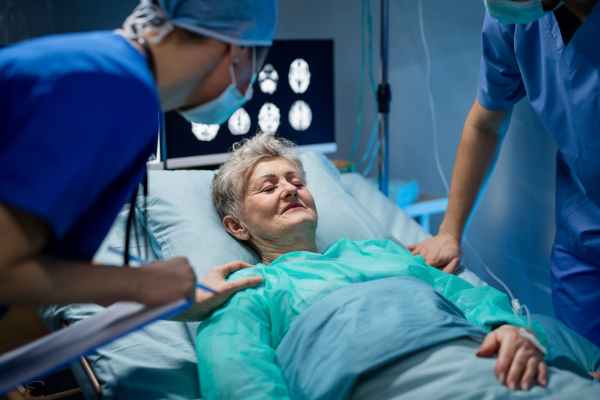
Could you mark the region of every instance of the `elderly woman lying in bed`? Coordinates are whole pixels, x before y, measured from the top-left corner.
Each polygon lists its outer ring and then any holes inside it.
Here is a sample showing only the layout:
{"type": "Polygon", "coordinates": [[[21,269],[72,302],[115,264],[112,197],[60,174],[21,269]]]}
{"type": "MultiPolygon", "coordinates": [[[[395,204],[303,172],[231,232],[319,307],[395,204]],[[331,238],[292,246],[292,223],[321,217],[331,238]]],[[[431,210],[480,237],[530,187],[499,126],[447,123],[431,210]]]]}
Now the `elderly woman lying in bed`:
{"type": "Polygon", "coordinates": [[[551,368],[549,374],[542,355],[548,346],[543,328],[534,322],[529,335],[520,333],[518,327],[527,326],[527,320],[512,313],[506,295],[490,287],[476,287],[457,277],[427,266],[422,258],[389,241],[379,240],[356,242],[341,238],[321,254],[314,243],[318,220],[317,207],[307,187],[302,165],[298,157],[287,149],[291,143],[265,132],[234,146],[234,152],[213,179],[213,201],[228,232],[255,250],[262,259],[262,263],[231,275],[230,281],[259,275],[265,280],[257,289],[240,292],[199,326],[196,344],[202,395],[207,399],[328,398],[468,398],[486,398],[509,396],[511,389],[524,389],[519,398],[560,397],[576,389],[580,395],[599,395],[600,386],[566,371],[551,368]]]}

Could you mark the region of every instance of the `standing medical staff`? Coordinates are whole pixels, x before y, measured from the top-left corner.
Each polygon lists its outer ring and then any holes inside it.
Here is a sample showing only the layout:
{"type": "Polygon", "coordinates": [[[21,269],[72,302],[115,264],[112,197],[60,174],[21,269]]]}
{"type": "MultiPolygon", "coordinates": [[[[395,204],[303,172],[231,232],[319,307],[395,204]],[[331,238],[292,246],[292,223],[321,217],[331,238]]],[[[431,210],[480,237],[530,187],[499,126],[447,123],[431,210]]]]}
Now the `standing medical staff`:
{"type": "Polygon", "coordinates": [[[254,278],[232,282],[224,281],[230,273],[250,265],[238,262],[214,267],[203,282],[221,292],[215,296],[195,289],[196,276],[186,259],[180,258],[151,264],[142,268],[125,268],[91,264],[92,258],[123,205],[130,199],[146,172],[146,161],[156,148],[159,111],[179,110],[185,118],[196,123],[221,124],[252,95],[252,85],[273,37],[277,11],[277,0],[161,0],[140,4],[119,31],[56,35],[27,41],[0,50],[0,305],[0,319],[7,305],[30,305],[90,302],[107,305],[119,300],[130,300],[152,305],[162,304],[187,296],[196,300],[192,315],[201,320],[237,291],[258,285],[261,281],[254,278]]]}
{"type": "Polygon", "coordinates": [[[487,10],[482,33],[482,56],[478,94],[464,127],[453,172],[448,208],[438,235],[410,247],[413,254],[421,254],[429,264],[452,274],[459,268],[462,256],[461,242],[475,207],[490,177],[509,123],[514,104],[526,95],[557,146],[556,207],[557,232],[551,258],[552,292],[555,315],[568,326],[600,347],[600,213],[600,7],[595,0],[533,0],[527,1],[485,0],[487,10]]]}

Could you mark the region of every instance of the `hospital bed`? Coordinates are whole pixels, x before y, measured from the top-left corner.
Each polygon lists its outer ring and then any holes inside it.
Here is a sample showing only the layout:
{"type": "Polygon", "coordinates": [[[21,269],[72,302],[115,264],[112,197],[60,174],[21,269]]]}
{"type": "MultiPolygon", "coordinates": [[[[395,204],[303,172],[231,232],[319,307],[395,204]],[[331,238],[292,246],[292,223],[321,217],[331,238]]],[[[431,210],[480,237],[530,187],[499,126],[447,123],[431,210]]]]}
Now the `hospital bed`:
{"type": "MultiPolygon", "coordinates": [[[[200,387],[194,343],[197,324],[168,321],[158,321],[96,350],[71,367],[87,399],[200,399],[200,387]]],[[[213,266],[239,259],[253,264],[259,261],[255,254],[226,233],[210,199],[210,184],[213,172],[208,171],[150,171],[146,213],[142,212],[142,201],[137,199],[137,222],[138,240],[132,236],[130,242],[130,251],[153,260],[186,255],[200,280],[213,266]],[[141,233],[145,228],[149,234],[146,240],[141,233]]],[[[355,240],[372,239],[389,239],[405,245],[416,243],[430,236],[420,226],[358,174],[342,174],[320,153],[305,153],[301,156],[307,175],[307,184],[316,201],[319,215],[319,227],[317,231],[317,245],[321,251],[341,236],[355,240]]],[[[38,311],[45,324],[52,330],[60,329],[62,324],[71,325],[101,310],[100,306],[89,304],[75,304],[66,306],[41,307],[38,311]]],[[[122,259],[107,249],[112,246],[123,250],[127,212],[119,215],[95,257],[98,262],[121,265],[122,259]]],[[[600,353],[596,347],[569,349],[563,361],[576,369],[577,364],[600,368],[600,353]]],[[[468,269],[463,269],[458,275],[478,286],[487,284],[468,269]]],[[[553,331],[548,334],[560,337],[561,331],[553,331]]],[[[583,376],[585,367],[579,371],[583,376]]]]}

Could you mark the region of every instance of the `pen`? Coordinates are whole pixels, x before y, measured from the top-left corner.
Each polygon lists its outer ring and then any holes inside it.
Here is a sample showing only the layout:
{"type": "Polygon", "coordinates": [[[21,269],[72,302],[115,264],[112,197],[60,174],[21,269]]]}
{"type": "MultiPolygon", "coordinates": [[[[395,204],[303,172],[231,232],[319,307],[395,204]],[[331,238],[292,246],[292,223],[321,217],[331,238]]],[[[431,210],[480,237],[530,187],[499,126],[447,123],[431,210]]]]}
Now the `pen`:
{"type": "MultiPolygon", "coordinates": [[[[146,260],[136,256],[129,254],[129,260],[137,262],[143,265],[146,265],[150,263],[146,260]]],[[[196,287],[210,292],[214,294],[218,294],[218,292],[211,288],[207,286],[200,283],[196,283],[196,287]]],[[[112,252],[120,255],[123,256],[124,252],[114,247],[111,246],[107,249],[112,252]]]]}

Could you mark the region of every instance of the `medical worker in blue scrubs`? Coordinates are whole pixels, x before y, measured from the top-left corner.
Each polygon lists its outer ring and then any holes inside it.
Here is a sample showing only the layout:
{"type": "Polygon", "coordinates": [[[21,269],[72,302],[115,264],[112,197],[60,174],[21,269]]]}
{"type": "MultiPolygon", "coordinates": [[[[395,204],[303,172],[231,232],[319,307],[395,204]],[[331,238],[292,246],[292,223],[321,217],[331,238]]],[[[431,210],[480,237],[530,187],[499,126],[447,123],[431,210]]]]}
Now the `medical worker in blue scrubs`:
{"type": "Polygon", "coordinates": [[[429,264],[451,273],[459,268],[462,256],[461,243],[469,220],[491,174],[509,123],[514,104],[526,96],[558,147],[556,187],[556,212],[557,232],[551,258],[552,292],[555,315],[568,326],[594,343],[600,345],[600,9],[597,0],[531,0],[527,1],[485,0],[487,10],[482,35],[482,55],[478,95],[465,123],[453,173],[448,208],[438,235],[409,248],[415,254],[421,254],[429,264]]]}
{"type": "Polygon", "coordinates": [[[0,305],[0,318],[8,305],[31,305],[90,302],[107,305],[119,300],[131,300],[154,306],[187,297],[197,300],[192,313],[195,320],[204,318],[237,291],[258,285],[260,280],[253,279],[229,283],[224,280],[230,273],[250,265],[238,262],[214,267],[203,282],[221,292],[217,296],[195,289],[196,276],[186,259],[180,258],[151,264],[142,268],[121,268],[114,266],[92,265],[91,260],[123,205],[131,199],[146,171],[146,162],[157,146],[159,110],[179,110],[187,120],[198,123],[221,124],[252,95],[252,84],[272,42],[277,12],[277,0],[161,0],[140,4],[125,22],[122,30],[49,36],[23,42],[0,50],[0,305]]]}

